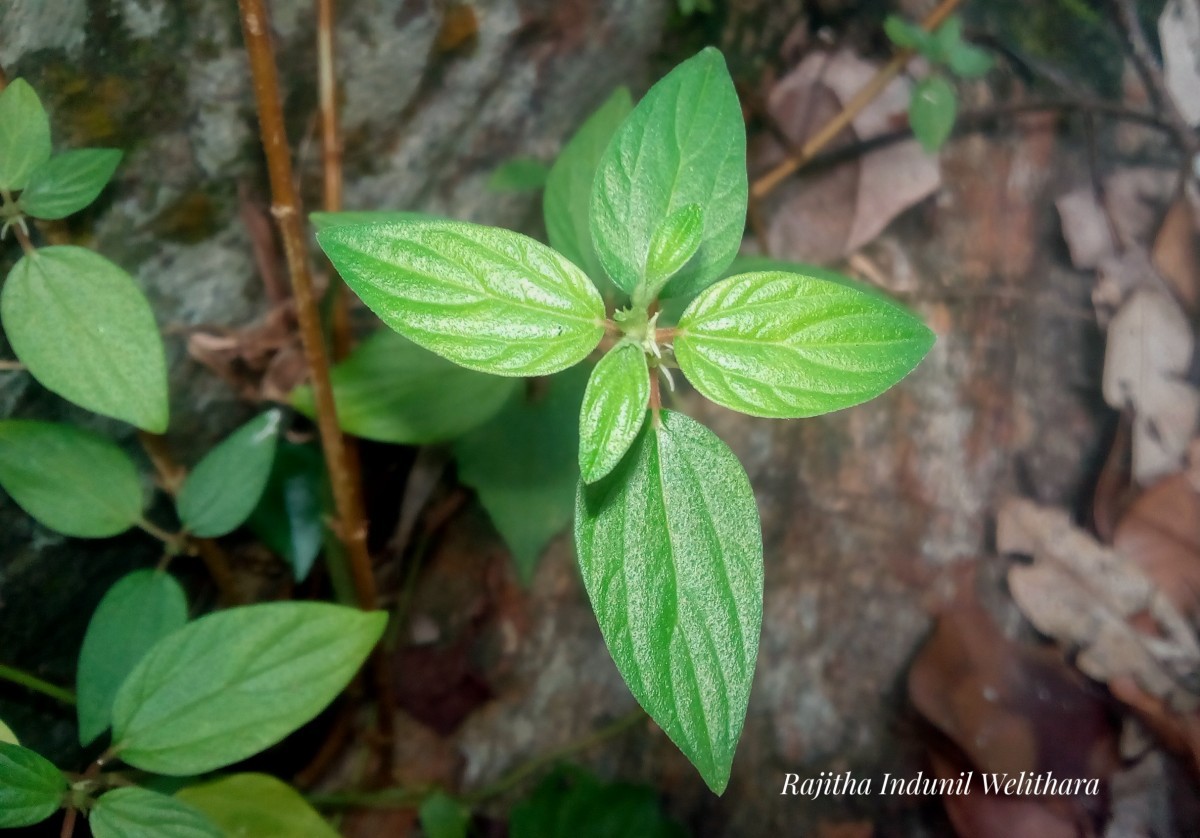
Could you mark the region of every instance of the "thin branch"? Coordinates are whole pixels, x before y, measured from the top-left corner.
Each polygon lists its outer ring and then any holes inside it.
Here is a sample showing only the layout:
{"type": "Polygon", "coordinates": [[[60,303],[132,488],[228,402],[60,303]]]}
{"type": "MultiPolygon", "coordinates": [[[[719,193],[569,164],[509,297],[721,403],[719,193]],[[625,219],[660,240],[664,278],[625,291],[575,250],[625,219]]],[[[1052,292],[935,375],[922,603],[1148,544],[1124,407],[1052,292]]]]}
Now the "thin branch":
{"type": "Polygon", "coordinates": [[[26,369],[25,365],[19,361],[12,360],[14,361],[0,359],[0,371],[22,371],[26,369]]]}
{"type": "Polygon", "coordinates": [[[47,696],[65,705],[72,706],[76,705],[76,696],[69,690],[57,686],[29,673],[11,666],[0,664],[0,679],[18,685],[47,696]]]}
{"type": "MultiPolygon", "coordinates": [[[[774,168],[754,181],[750,191],[753,198],[760,199],[766,196],[784,180],[810,160],[851,123],[854,118],[872,102],[905,67],[914,54],[912,49],[900,49],[889,63],[882,67],[868,83],[862,87],[837,115],[828,122],[795,153],[787,157],[774,168]]],[[[936,30],[955,10],[962,0],[943,0],[921,24],[926,31],[936,30]]]]}
{"type": "Polygon", "coordinates": [[[73,838],[75,827],[78,814],[78,810],[73,807],[69,807],[65,813],[63,823],[60,832],[60,838],[73,838]]]}

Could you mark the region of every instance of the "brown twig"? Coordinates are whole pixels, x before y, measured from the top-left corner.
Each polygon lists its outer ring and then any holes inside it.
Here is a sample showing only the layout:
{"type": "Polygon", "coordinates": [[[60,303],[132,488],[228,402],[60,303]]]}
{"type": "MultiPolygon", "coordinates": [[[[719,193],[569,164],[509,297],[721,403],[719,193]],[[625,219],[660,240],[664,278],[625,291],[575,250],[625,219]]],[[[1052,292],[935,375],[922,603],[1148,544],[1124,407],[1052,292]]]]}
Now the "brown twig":
{"type": "MultiPolygon", "coordinates": [[[[790,155],[768,172],[755,180],[751,188],[751,196],[755,199],[762,199],[788,177],[810,160],[851,123],[854,118],[873,101],[904,68],[915,53],[910,49],[902,49],[863,86],[835,117],[828,122],[796,152],[790,155]]],[[[926,31],[933,31],[952,14],[962,0],[943,0],[921,24],[926,31]]]]}
{"type": "Polygon", "coordinates": [[[657,366],[649,366],[649,408],[651,412],[651,416],[654,427],[657,428],[661,426],[661,393],[659,377],[660,373],[657,366]]]}
{"type": "Polygon", "coordinates": [[[19,361],[4,360],[0,359],[0,371],[22,371],[26,369],[25,365],[19,361]]]}
{"type": "MultiPolygon", "coordinates": [[[[275,215],[279,224],[292,288],[303,347],[310,371],[319,432],[337,513],[336,533],[344,547],[358,602],[365,611],[377,606],[377,590],[367,545],[367,528],[360,489],[348,464],[345,443],[338,422],[329,371],[329,360],[324,342],[318,305],[309,261],[287,139],[277,67],[270,35],[265,0],[239,0],[240,15],[258,108],[261,137],[265,153],[275,215]]],[[[379,725],[382,738],[390,740],[393,728],[391,678],[385,659],[377,652],[373,657],[373,670],[379,693],[379,725]]]]}
{"type": "Polygon", "coordinates": [[[78,810],[73,807],[69,807],[66,811],[60,833],[60,838],[72,838],[78,814],[78,810]]]}

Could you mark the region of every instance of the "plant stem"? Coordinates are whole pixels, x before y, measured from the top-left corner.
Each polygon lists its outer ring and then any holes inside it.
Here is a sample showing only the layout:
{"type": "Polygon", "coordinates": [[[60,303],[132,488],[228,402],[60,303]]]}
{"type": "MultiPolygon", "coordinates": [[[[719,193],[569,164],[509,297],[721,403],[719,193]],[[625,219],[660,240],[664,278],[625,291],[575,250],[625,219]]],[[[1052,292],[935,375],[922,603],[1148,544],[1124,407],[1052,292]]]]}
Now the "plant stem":
{"type": "Polygon", "coordinates": [[[66,810],[60,834],[60,838],[73,838],[78,811],[75,807],[71,807],[66,810]]]}
{"type": "Polygon", "coordinates": [[[29,673],[7,665],[0,664],[0,680],[4,680],[43,694],[69,706],[73,706],[77,703],[75,696],[71,691],[48,682],[29,673]]]}
{"type": "Polygon", "coordinates": [[[654,365],[648,366],[649,382],[649,408],[651,412],[652,420],[654,427],[657,428],[661,426],[661,393],[658,367],[654,365]]]}
{"type": "MultiPolygon", "coordinates": [[[[345,547],[359,605],[366,611],[377,607],[377,590],[367,546],[367,529],[360,489],[348,464],[345,443],[338,422],[315,290],[305,241],[286,132],[278,74],[270,33],[265,0],[239,0],[240,15],[258,109],[261,137],[266,158],[273,205],[272,210],[280,227],[305,356],[309,366],[318,426],[338,518],[337,534],[345,547]]],[[[380,733],[385,740],[391,740],[393,724],[390,671],[383,657],[377,651],[372,660],[378,689],[380,733]]]]}
{"type": "MultiPolygon", "coordinates": [[[[784,180],[810,160],[841,132],[864,109],[870,104],[905,67],[914,54],[912,49],[902,49],[865,84],[835,117],[828,122],[796,152],[785,159],[774,168],[755,180],[751,188],[751,196],[761,200],[784,180]]],[[[962,0],[944,0],[922,21],[922,27],[927,31],[933,31],[953,13],[962,0]]]]}
{"type": "Polygon", "coordinates": [[[183,532],[172,533],[160,527],[147,519],[143,517],[136,522],[136,526],[163,543],[170,552],[177,554],[184,551],[184,544],[187,538],[183,532]]]}
{"type": "Polygon", "coordinates": [[[0,360],[0,371],[22,371],[26,369],[25,365],[19,361],[0,360]]]}

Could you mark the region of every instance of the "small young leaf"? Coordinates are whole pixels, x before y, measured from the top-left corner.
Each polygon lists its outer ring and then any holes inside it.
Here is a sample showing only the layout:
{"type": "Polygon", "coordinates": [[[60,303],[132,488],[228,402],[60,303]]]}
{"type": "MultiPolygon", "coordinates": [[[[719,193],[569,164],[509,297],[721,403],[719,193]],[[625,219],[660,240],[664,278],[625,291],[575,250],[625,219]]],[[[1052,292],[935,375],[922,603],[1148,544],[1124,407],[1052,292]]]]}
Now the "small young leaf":
{"type": "Polygon", "coordinates": [[[244,759],[277,742],[317,715],[349,682],[381,635],[387,620],[383,612],[364,613],[352,608],[313,602],[279,602],[231,609],[206,615],[157,643],[124,682],[113,705],[113,746],[125,762],[151,772],[176,776],[207,772],[244,759]]]}
{"type": "Polygon", "coordinates": [[[600,283],[606,275],[593,243],[590,222],[592,193],[598,165],[613,135],[634,107],[628,89],[620,86],[584,123],[564,147],[549,173],[543,200],[545,222],[549,243],[587,273],[595,283],[600,283]]]}
{"type": "Polygon", "coordinates": [[[442,792],[438,791],[431,794],[422,801],[418,812],[421,828],[426,838],[466,838],[471,818],[471,811],[467,806],[442,792]]]}
{"type": "Polygon", "coordinates": [[[18,738],[9,726],[0,719],[0,743],[6,743],[14,745],[20,745],[18,738]]]}
{"type": "Polygon", "coordinates": [[[48,389],[86,409],[128,422],[152,433],[162,433],[168,425],[167,378],[163,344],[152,312],[144,295],[125,271],[92,251],[73,246],[49,246],[22,257],[10,273],[0,295],[0,315],[11,347],[36,380],[48,389]]]}
{"type": "Polygon", "coordinates": [[[258,505],[247,521],[248,525],[266,545],[286,560],[291,567],[295,581],[301,582],[306,579],[322,547],[326,535],[325,510],[331,506],[323,457],[315,445],[303,445],[280,441],[271,473],[258,505]]]}
{"type": "Polygon", "coordinates": [[[19,204],[23,212],[36,218],[53,220],[64,218],[88,206],[94,201],[111,178],[122,157],[122,151],[111,149],[79,149],[65,152],[52,157],[34,170],[25,189],[21,194],[19,204]]]}
{"type": "MultiPolygon", "coordinates": [[[[343,431],[359,437],[392,444],[420,445],[451,440],[488,420],[500,410],[518,385],[514,379],[481,373],[452,363],[388,329],[382,329],[366,339],[347,359],[333,368],[331,375],[339,422],[343,431]]],[[[291,401],[301,413],[314,418],[316,410],[310,386],[295,389],[291,401]]]]}
{"type": "Polygon", "coordinates": [[[547,543],[570,522],[574,506],[572,492],[579,478],[577,459],[580,407],[587,380],[587,370],[580,365],[537,385],[541,390],[528,395],[519,392],[495,418],[459,439],[453,446],[460,482],[475,489],[485,510],[512,553],[520,578],[527,583],[531,579],[537,560],[547,543]]]}
{"type": "Polygon", "coordinates": [[[649,396],[649,372],[645,353],[639,345],[624,343],[607,353],[594,368],[585,391],[579,420],[580,430],[579,461],[582,478],[587,483],[592,483],[608,474],[621,460],[638,434],[645,420],[649,396]]]}
{"type": "Polygon", "coordinates": [[[534,158],[520,157],[505,162],[494,171],[488,181],[488,189],[494,192],[525,192],[541,190],[545,187],[549,170],[546,164],[534,158]]]}
{"type": "Polygon", "coordinates": [[[884,22],[884,31],[891,42],[897,46],[906,49],[911,49],[927,56],[934,52],[935,46],[934,36],[918,25],[912,23],[892,13],[884,22]]]}
{"type": "Polygon", "coordinates": [[[24,189],[33,171],[51,156],[51,148],[49,120],[36,93],[24,79],[18,78],[9,83],[0,96],[0,189],[12,191],[24,189]]]}
{"type": "Polygon", "coordinates": [[[89,824],[94,838],[224,838],[224,833],[200,811],[170,796],[138,787],[126,787],[108,791],[99,797],[89,814],[89,824]]]}
{"type": "Polygon", "coordinates": [[[338,212],[313,212],[309,214],[309,219],[315,229],[319,232],[332,227],[343,226],[351,226],[395,222],[418,223],[422,221],[434,221],[445,220],[440,217],[424,213],[407,211],[340,211],[338,212]]]}
{"type": "Polygon", "coordinates": [[[700,247],[704,226],[703,211],[699,204],[688,204],[668,216],[657,229],[652,237],[647,259],[645,284],[648,290],[647,298],[652,299],[667,281],[684,267],[700,247]]]}
{"type": "Polygon", "coordinates": [[[462,366],[498,375],[517,376],[547,375],[575,364],[594,350],[603,334],[604,304],[594,286],[576,266],[548,247],[513,231],[458,222],[428,221],[328,228],[318,234],[318,241],[349,286],[388,325],[406,337],[462,366]]]}
{"type": "Polygon", "coordinates": [[[935,76],[923,80],[914,90],[910,101],[909,116],[910,124],[917,139],[927,153],[934,153],[939,150],[951,133],[956,118],[957,100],[953,89],[945,79],[935,76]]]}
{"type": "Polygon", "coordinates": [[[688,758],[717,795],[724,790],[743,725],[757,653],[762,613],[763,562],[759,516],[749,481],[737,458],[711,431],[682,414],[662,410],[660,424],[648,422],[624,461],[607,479],[590,485],[581,482],[577,498],[575,540],[585,586],[611,655],[635,698],[688,758]]]}
{"type": "Polygon", "coordinates": [[[89,538],[104,538],[124,532],[141,519],[143,508],[143,490],[136,468],[125,452],[103,437],[63,424],[13,419],[0,421],[0,484],[23,510],[44,526],[69,536],[89,538]]]}
{"type": "Polygon", "coordinates": [[[933,344],[933,333],[912,314],[890,302],[822,279],[787,273],[770,272],[746,274],[721,281],[697,297],[683,314],[674,343],[675,356],[686,376],[700,392],[714,402],[751,415],[776,418],[794,418],[818,415],[865,402],[891,387],[913,370],[933,344]]]}
{"type": "Polygon", "coordinates": [[[227,534],[245,522],[257,505],[271,473],[282,417],[279,410],[270,410],[247,423],[209,452],[191,472],[178,493],[177,506],[180,520],[190,532],[199,537],[212,538],[227,534]]]}
{"type": "Polygon", "coordinates": [[[0,742],[0,829],[26,826],[38,823],[52,815],[60,806],[68,786],[65,776],[51,763],[33,751],[7,742],[0,742]]]}
{"type": "Polygon", "coordinates": [[[717,278],[738,252],[744,230],[747,195],[745,128],[739,100],[720,51],[708,47],[673,70],[650,90],[615,134],[600,163],[594,183],[591,210],[591,228],[599,258],[616,285],[630,294],[645,277],[651,241],[663,218],[690,204],[698,204],[704,212],[702,243],[694,258],[663,288],[663,297],[694,295],[717,278]]]}
{"type": "Polygon", "coordinates": [[[957,76],[967,79],[983,77],[992,67],[994,62],[989,54],[983,50],[970,44],[962,43],[949,54],[947,60],[948,66],[957,76]]]}
{"type": "Polygon", "coordinates": [[[77,709],[80,744],[86,747],[109,727],[113,699],[127,676],[155,643],[186,624],[188,616],[186,597],[181,587],[170,574],[162,571],[140,570],[124,576],[107,591],[91,617],[80,652],[77,673],[77,709]]]}
{"type": "Polygon", "coordinates": [[[227,836],[247,838],[337,838],[338,834],[294,788],[270,775],[255,773],[239,773],[184,788],[174,796],[201,812],[227,836]]]}

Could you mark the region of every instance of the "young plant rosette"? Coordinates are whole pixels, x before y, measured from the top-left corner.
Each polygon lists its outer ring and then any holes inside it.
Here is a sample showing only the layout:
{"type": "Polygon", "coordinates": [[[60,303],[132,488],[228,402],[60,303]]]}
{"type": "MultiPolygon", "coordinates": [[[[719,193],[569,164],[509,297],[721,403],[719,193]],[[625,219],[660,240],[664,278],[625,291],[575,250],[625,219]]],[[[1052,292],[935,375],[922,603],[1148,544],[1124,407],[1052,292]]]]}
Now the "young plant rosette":
{"type": "Polygon", "coordinates": [[[757,654],[762,615],[763,555],[759,518],[748,476],[727,446],[704,426],[659,404],[659,378],[677,366],[700,393],[725,407],[763,418],[809,417],[860,404],[887,390],[911,371],[932,346],[934,336],[914,315],[880,296],[822,277],[770,269],[722,278],[736,256],[744,230],[747,196],[744,122],[722,54],[710,47],[679,66],[630,111],[627,97],[614,96],[593,119],[622,117],[599,157],[585,170],[551,171],[546,200],[551,241],[572,258],[516,232],[454,221],[423,219],[328,227],[317,239],[348,284],[385,323],[410,340],[464,367],[503,376],[547,376],[583,361],[609,336],[613,344],[592,371],[581,409],[575,540],[583,581],[612,657],[636,699],[690,760],[715,794],[725,790],[744,721],[757,654]],[[667,297],[691,299],[675,327],[659,328],[656,304],[667,297]],[[629,303],[608,317],[596,283],[607,277],[629,303]],[[591,179],[582,209],[570,196],[591,179]]]}

